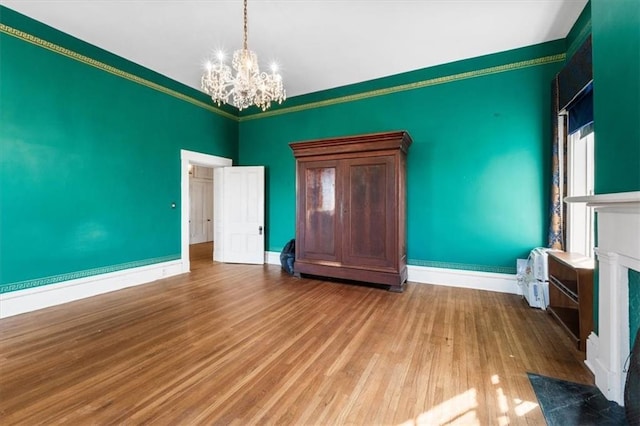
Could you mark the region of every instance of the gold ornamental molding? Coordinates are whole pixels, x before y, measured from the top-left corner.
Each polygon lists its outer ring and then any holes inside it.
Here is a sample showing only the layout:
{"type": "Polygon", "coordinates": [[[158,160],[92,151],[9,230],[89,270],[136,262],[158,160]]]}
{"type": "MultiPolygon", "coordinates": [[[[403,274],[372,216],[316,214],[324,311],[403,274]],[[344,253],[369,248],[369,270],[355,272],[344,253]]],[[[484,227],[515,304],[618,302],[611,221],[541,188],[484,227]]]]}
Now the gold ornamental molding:
{"type": "Polygon", "coordinates": [[[64,56],[93,67],[125,79],[182,100],[227,118],[237,121],[239,117],[216,108],[212,105],[203,102],[181,93],[140,77],[91,58],[60,46],[32,35],[0,23],[0,32],[17,38],[21,40],[64,56]]]}
{"type": "Polygon", "coordinates": [[[303,111],[403,92],[473,78],[565,61],[566,53],[558,54],[481,69],[424,80],[340,97],[262,112],[239,117],[219,109],[214,106],[158,84],[73,51],[16,29],[0,23],[0,32],[14,37],[93,67],[184,101],[205,109],[226,118],[241,122],[303,111]]]}
{"type": "Polygon", "coordinates": [[[562,53],[529,60],[507,64],[430,79],[381,89],[374,90],[346,96],[285,108],[239,117],[240,122],[301,111],[371,98],[381,96],[443,84],[473,78],[511,71],[558,62],[563,62],[566,57],[566,53],[562,53]]]}

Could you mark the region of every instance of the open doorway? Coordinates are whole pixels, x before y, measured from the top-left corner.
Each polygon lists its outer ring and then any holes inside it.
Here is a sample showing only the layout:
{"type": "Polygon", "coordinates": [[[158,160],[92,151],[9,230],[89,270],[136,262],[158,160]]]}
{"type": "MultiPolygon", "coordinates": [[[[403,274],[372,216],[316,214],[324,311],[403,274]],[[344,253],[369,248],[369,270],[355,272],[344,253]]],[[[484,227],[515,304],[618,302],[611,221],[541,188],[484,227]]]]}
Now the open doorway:
{"type": "MultiPolygon", "coordinates": [[[[231,159],[185,150],[181,150],[181,252],[182,272],[188,272],[191,270],[190,253],[191,227],[189,222],[191,206],[190,185],[190,168],[193,174],[193,169],[210,170],[221,167],[227,167],[232,165],[231,159]]],[[[215,216],[214,216],[212,225],[212,231],[215,236],[215,216]]],[[[211,202],[213,208],[213,192],[211,193],[211,202]]],[[[213,259],[213,252],[207,254],[213,259]]]]}
{"type": "Polygon", "coordinates": [[[213,245],[215,244],[213,236],[214,214],[214,199],[213,168],[193,164],[189,164],[189,201],[190,205],[189,212],[189,256],[192,270],[196,269],[200,266],[208,265],[213,257],[213,245]]]}
{"type": "Polygon", "coordinates": [[[213,197],[213,168],[204,167],[189,164],[189,186],[190,208],[189,221],[190,229],[189,236],[191,245],[203,243],[213,242],[213,222],[214,218],[213,197]]]}

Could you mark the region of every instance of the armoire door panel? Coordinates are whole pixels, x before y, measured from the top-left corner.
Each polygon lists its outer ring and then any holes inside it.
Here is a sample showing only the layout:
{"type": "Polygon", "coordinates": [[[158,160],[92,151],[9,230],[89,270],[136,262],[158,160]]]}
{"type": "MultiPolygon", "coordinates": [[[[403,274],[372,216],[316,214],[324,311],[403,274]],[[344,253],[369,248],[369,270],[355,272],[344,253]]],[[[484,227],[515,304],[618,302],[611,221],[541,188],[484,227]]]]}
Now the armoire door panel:
{"type": "Polygon", "coordinates": [[[304,208],[298,213],[304,216],[299,218],[302,234],[298,236],[297,247],[300,259],[337,260],[340,255],[340,244],[336,244],[336,236],[338,232],[338,213],[336,195],[337,175],[337,166],[329,165],[325,162],[321,165],[310,163],[303,165],[300,171],[304,176],[301,190],[303,194],[304,208]]]}
{"type": "Polygon", "coordinates": [[[395,252],[396,242],[394,213],[396,198],[394,163],[394,156],[385,156],[360,159],[344,160],[344,181],[343,222],[343,264],[382,267],[392,267],[395,262],[395,252]]]}

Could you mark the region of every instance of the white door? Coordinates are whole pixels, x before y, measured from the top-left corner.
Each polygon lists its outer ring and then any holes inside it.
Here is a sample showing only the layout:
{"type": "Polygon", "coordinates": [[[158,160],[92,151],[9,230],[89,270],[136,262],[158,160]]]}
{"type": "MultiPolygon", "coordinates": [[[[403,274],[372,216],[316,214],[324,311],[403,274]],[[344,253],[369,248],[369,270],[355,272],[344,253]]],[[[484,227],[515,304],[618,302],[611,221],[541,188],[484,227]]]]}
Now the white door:
{"type": "Polygon", "coordinates": [[[194,244],[211,241],[213,240],[213,186],[212,182],[195,178],[190,180],[189,190],[190,202],[189,231],[190,229],[190,244],[194,244]]]}
{"type": "Polygon", "coordinates": [[[206,232],[204,220],[204,190],[205,190],[203,182],[192,180],[191,179],[189,189],[190,195],[190,213],[189,217],[190,239],[190,244],[195,244],[204,242],[206,239],[206,232]]]}
{"type": "Polygon", "coordinates": [[[206,236],[206,242],[213,241],[213,225],[214,219],[213,214],[214,210],[213,201],[213,181],[205,181],[205,188],[203,196],[204,196],[203,208],[205,219],[204,224],[206,236]]]}
{"type": "Polygon", "coordinates": [[[216,220],[214,227],[214,260],[232,263],[264,264],[264,166],[253,166],[251,167],[227,167],[215,169],[214,173],[216,220]]]}

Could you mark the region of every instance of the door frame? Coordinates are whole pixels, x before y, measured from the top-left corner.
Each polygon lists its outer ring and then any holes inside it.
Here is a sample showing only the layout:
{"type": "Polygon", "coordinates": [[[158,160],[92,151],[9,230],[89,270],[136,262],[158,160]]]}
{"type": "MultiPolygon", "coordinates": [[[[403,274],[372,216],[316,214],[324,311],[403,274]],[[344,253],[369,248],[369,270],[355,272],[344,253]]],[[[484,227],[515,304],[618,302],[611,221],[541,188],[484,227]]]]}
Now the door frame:
{"type": "Polygon", "coordinates": [[[228,158],[222,157],[182,149],[180,150],[181,168],[181,255],[182,273],[190,272],[189,245],[189,210],[190,206],[189,187],[189,165],[202,166],[212,168],[232,166],[232,160],[228,158]]]}

